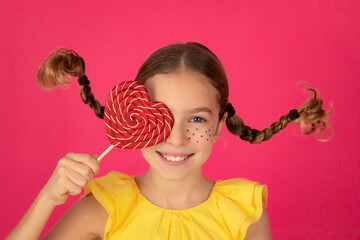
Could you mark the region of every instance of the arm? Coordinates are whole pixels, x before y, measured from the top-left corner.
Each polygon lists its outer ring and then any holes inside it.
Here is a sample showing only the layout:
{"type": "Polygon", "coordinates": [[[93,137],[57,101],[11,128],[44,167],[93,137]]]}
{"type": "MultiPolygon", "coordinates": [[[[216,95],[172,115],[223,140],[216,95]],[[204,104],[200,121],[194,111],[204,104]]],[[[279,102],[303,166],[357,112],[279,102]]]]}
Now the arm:
{"type": "MultiPolygon", "coordinates": [[[[56,224],[50,232],[44,239],[48,240],[57,239],[97,239],[103,236],[108,215],[106,211],[102,206],[93,196],[94,195],[90,194],[83,198],[82,198],[72,206],[56,224]]],[[[38,239],[45,225],[55,206],[51,205],[40,195],[39,195],[23,218],[17,226],[6,239],[9,240],[15,240],[19,239],[23,240],[38,239]]]]}
{"type": "MultiPolygon", "coordinates": [[[[60,159],[56,168],[52,175],[40,192],[28,211],[11,233],[8,235],[7,240],[29,240],[38,239],[47,221],[55,207],[64,203],[67,199],[69,195],[79,195],[86,184],[92,181],[93,177],[99,170],[99,164],[96,159],[96,155],[77,153],[70,153],[61,159],[60,159]]],[[[81,205],[89,206],[89,209],[93,210],[92,206],[95,210],[99,210],[99,205],[95,199],[91,196],[80,200],[69,212],[66,216],[70,215],[73,218],[77,218],[81,219],[84,209],[81,213],[81,205]]],[[[73,239],[71,236],[66,239],[73,239]]]]}
{"type": "Polygon", "coordinates": [[[272,240],[272,236],[271,231],[268,214],[265,208],[263,208],[263,211],[261,216],[259,220],[248,227],[244,240],[272,240]]]}
{"type": "Polygon", "coordinates": [[[9,235],[6,239],[9,240],[21,239],[24,240],[38,239],[48,219],[55,207],[55,205],[50,204],[45,198],[42,194],[39,194],[27,212],[19,223],[9,235]]]}
{"type": "Polygon", "coordinates": [[[68,239],[102,239],[104,234],[105,226],[108,216],[108,214],[101,204],[100,204],[91,193],[85,197],[82,198],[71,207],[57,223],[47,236],[43,240],[68,239]]]}

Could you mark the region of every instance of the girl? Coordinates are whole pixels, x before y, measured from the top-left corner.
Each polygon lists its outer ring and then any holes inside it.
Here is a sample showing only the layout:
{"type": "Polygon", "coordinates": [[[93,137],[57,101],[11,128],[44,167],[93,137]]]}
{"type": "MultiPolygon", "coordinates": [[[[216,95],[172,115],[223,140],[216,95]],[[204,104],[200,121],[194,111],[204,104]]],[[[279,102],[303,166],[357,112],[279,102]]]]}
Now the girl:
{"type": "MultiPolygon", "coordinates": [[[[85,194],[59,221],[45,239],[237,239],[272,239],[268,215],[265,208],[267,204],[267,186],[242,178],[212,181],[203,175],[201,171],[203,163],[207,160],[224,124],[231,133],[252,144],[257,144],[267,140],[291,123],[300,124],[304,134],[311,134],[318,128],[321,134],[329,123],[327,119],[332,110],[327,114],[322,108],[322,100],[317,97],[317,92],[308,85],[307,91],[313,91],[313,97],[297,110],[292,110],[270,126],[260,131],[246,126],[228,101],[229,95],[228,83],[224,68],[218,58],[207,47],[195,42],[189,42],[184,44],[178,43],[166,46],[158,50],[148,57],[139,70],[135,80],[147,88],[151,100],[164,103],[171,111],[174,121],[170,135],[161,143],[140,149],[150,167],[148,171],[137,177],[114,171],[100,178],[92,178],[99,171],[98,156],[78,153],[69,153],[60,160],[53,174],[41,191],[28,212],[7,239],[37,239],[55,206],[65,203],[68,195],[78,195],[85,187],[85,194]],[[306,128],[309,123],[311,128],[306,128]]],[[[74,51],[62,49],[55,52],[43,63],[38,74],[38,79],[41,86],[47,88],[69,85],[64,76],[79,77],[82,100],[92,108],[98,117],[104,118],[104,108],[94,97],[85,74],[84,60],[74,51]]]]}

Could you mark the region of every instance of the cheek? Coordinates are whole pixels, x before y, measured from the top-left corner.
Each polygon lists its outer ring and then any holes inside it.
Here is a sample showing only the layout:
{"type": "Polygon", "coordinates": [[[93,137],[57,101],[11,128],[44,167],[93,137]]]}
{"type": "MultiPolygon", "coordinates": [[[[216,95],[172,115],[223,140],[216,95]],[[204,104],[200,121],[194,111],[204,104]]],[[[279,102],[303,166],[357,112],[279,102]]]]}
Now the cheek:
{"type": "Polygon", "coordinates": [[[141,147],[141,152],[146,161],[147,161],[150,165],[152,161],[150,160],[153,159],[156,153],[154,154],[155,151],[153,146],[150,147],[142,148],[141,147]]]}
{"type": "Polygon", "coordinates": [[[188,141],[191,141],[196,144],[200,144],[202,145],[211,143],[214,137],[215,131],[214,127],[212,124],[204,126],[206,125],[204,124],[199,124],[196,126],[189,126],[186,131],[187,131],[187,137],[188,141]]]}

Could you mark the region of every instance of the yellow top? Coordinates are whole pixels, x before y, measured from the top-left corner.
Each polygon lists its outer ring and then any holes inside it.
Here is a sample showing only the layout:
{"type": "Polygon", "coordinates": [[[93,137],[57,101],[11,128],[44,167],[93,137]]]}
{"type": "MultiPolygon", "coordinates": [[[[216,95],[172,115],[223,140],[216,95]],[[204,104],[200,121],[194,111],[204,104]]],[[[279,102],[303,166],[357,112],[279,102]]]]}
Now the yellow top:
{"type": "Polygon", "coordinates": [[[244,239],[248,226],[258,220],[267,204],[267,186],[242,178],[238,178],[216,181],[209,198],[204,202],[194,207],[181,210],[168,209],[162,208],[152,203],[142,195],[135,181],[135,176],[131,176],[119,172],[113,171],[102,177],[95,178],[85,186],[85,193],[82,198],[92,192],[97,201],[104,206],[109,216],[106,223],[104,236],[104,240],[126,239],[127,240],[147,240],[149,239],[160,240],[166,239],[171,240],[209,240],[207,239],[225,240],[229,239],[240,240],[244,239]]]}

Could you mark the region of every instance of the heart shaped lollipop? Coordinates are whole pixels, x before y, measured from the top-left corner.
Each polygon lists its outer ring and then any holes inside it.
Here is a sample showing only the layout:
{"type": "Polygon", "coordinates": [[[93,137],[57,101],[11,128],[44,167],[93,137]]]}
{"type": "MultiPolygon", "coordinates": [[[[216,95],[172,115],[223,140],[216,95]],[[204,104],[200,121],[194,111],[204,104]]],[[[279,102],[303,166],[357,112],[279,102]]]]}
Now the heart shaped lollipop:
{"type": "Polygon", "coordinates": [[[143,84],[133,81],[126,81],[115,86],[109,94],[106,103],[104,116],[106,132],[111,145],[98,159],[99,162],[113,147],[118,147],[124,149],[137,149],[155,145],[165,140],[170,134],[173,124],[173,119],[169,108],[163,103],[150,100],[149,94],[146,88],[143,84]]]}

